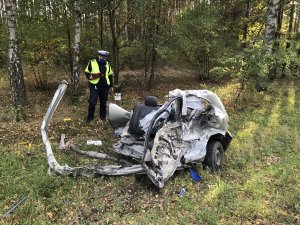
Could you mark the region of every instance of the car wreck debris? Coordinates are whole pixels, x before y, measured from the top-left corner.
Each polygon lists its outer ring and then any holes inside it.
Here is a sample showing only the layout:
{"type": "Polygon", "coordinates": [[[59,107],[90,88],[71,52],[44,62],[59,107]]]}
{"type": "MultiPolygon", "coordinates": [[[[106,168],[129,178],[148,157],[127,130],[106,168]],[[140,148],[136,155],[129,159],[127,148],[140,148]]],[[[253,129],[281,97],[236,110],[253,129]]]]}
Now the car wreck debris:
{"type": "Polygon", "coordinates": [[[70,142],[65,143],[65,136],[63,135],[61,139],[60,148],[65,149],[71,149],[79,154],[94,158],[109,160],[120,163],[121,165],[78,167],[61,166],[55,159],[47,133],[47,129],[54,113],[66,90],[68,82],[62,81],[55,94],[44,118],[41,128],[42,137],[45,145],[49,167],[49,171],[62,175],[79,174],[87,176],[92,176],[97,174],[104,175],[146,174],[156,186],[162,188],[167,180],[173,175],[176,170],[191,166],[191,164],[203,164],[215,171],[219,170],[222,166],[224,161],[224,153],[230,144],[232,137],[228,129],[228,116],[224,107],[221,101],[217,95],[207,90],[188,90],[184,91],[177,89],[169,92],[169,100],[160,107],[157,103],[157,98],[153,96],[146,97],[144,104],[137,104],[131,112],[125,110],[115,104],[109,104],[108,117],[109,122],[114,129],[116,134],[120,135],[120,140],[113,146],[113,150],[121,156],[126,156],[131,158],[135,163],[129,162],[120,158],[113,157],[103,153],[88,151],[83,151],[70,142]]]}
{"type": "Polygon", "coordinates": [[[3,213],[2,219],[4,219],[11,213],[20,205],[26,200],[27,196],[25,196],[21,198],[13,205],[11,207],[4,215],[3,213]]]}
{"type": "Polygon", "coordinates": [[[102,141],[98,140],[87,140],[87,143],[85,144],[90,145],[102,146],[102,141]]]}

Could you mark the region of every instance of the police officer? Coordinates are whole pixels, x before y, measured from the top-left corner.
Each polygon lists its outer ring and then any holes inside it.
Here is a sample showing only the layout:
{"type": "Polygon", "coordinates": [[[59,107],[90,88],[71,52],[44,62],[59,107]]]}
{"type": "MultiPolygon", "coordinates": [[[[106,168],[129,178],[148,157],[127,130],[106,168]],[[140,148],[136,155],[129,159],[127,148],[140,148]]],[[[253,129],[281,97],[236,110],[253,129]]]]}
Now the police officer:
{"type": "Polygon", "coordinates": [[[110,88],[113,88],[113,72],[110,65],[107,60],[108,56],[109,56],[109,52],[102,50],[98,50],[98,58],[90,60],[85,70],[85,75],[89,81],[89,85],[90,93],[88,103],[89,101],[87,120],[87,122],[91,122],[94,118],[94,115],[98,97],[100,101],[100,110],[99,112],[101,121],[106,119],[106,105],[110,88]]]}

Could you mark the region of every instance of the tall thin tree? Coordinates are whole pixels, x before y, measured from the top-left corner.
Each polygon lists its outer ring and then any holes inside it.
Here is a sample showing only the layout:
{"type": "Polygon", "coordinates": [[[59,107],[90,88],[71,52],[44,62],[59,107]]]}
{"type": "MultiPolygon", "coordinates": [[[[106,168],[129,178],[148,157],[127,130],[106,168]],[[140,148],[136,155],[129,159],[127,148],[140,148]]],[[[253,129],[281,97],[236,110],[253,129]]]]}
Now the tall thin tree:
{"type": "Polygon", "coordinates": [[[150,62],[149,60],[150,66],[150,75],[148,80],[146,84],[146,88],[148,91],[151,87],[153,83],[155,76],[155,66],[157,55],[157,48],[158,42],[159,30],[160,26],[159,25],[160,21],[161,5],[161,0],[157,0],[159,1],[155,1],[154,11],[152,37],[150,43],[151,41],[150,56],[150,62]]]}
{"type": "Polygon", "coordinates": [[[246,48],[247,46],[247,40],[249,25],[249,21],[251,9],[251,0],[247,0],[246,4],[246,8],[244,21],[243,30],[243,37],[242,48],[246,48]]]}
{"type": "Polygon", "coordinates": [[[280,0],[268,0],[268,5],[266,15],[266,21],[265,34],[264,47],[265,49],[267,54],[271,54],[273,46],[271,45],[273,44],[275,40],[276,28],[276,22],[279,5],[280,0]]]}
{"type": "Polygon", "coordinates": [[[295,10],[295,6],[296,4],[294,0],[292,0],[291,3],[291,7],[289,17],[290,17],[289,20],[288,35],[288,41],[286,47],[287,48],[289,48],[291,44],[290,41],[292,36],[293,26],[294,18],[295,10]]]}
{"type": "Polygon", "coordinates": [[[17,120],[20,120],[20,115],[21,117],[22,106],[26,103],[27,99],[24,79],[23,75],[23,71],[19,52],[17,36],[16,15],[16,0],[5,0],[5,4],[7,20],[7,24],[9,32],[9,39],[8,58],[9,62],[8,63],[8,74],[10,82],[11,90],[12,103],[17,111],[17,120]]]}
{"type": "Polygon", "coordinates": [[[73,92],[73,96],[74,100],[77,99],[78,95],[79,79],[79,64],[80,46],[80,42],[81,28],[80,30],[81,14],[80,9],[79,0],[74,0],[74,4],[75,24],[75,32],[74,41],[73,60],[73,67],[71,79],[72,83],[73,92]]]}

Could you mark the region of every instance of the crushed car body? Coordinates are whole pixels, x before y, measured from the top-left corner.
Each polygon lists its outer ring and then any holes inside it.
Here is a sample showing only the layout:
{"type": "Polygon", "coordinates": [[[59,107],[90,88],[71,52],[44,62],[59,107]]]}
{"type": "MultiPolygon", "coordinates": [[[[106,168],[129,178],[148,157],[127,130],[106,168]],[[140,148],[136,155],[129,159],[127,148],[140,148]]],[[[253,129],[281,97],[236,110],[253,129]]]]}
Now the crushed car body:
{"type": "Polygon", "coordinates": [[[224,163],[224,153],[231,141],[232,137],[228,129],[228,125],[229,117],[219,97],[213,92],[206,90],[187,90],[183,91],[178,89],[169,92],[167,101],[162,105],[158,105],[156,96],[147,96],[144,103],[136,105],[130,113],[117,105],[112,103],[109,104],[108,117],[108,121],[120,137],[119,141],[113,146],[113,150],[120,155],[120,158],[116,158],[103,153],[82,151],[71,143],[64,143],[64,135],[61,140],[60,148],[69,148],[80,154],[99,159],[107,159],[120,163],[120,165],[83,167],[72,167],[59,165],[54,156],[48,136],[47,129],[54,112],[60,101],[67,87],[67,82],[63,81],[58,88],[49,107],[42,124],[41,129],[42,135],[46,150],[49,167],[49,170],[62,175],[79,174],[90,176],[97,174],[106,175],[147,174],[153,183],[161,189],[167,180],[173,175],[176,170],[191,166],[197,164],[202,164],[208,167],[213,171],[218,171],[224,163]],[[130,158],[132,162],[121,159],[122,155],[130,158]]]}

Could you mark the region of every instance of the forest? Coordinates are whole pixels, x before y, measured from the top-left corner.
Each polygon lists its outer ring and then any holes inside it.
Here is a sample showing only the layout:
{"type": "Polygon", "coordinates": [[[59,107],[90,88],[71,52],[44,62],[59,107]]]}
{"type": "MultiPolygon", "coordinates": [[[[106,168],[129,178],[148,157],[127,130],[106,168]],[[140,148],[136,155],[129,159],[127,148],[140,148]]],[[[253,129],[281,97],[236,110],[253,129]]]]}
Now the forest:
{"type": "MultiPolygon", "coordinates": [[[[300,74],[300,0],[294,0],[66,0],[0,0],[0,212],[4,215],[20,198],[27,197],[14,211],[1,219],[2,224],[197,224],[300,224],[300,74]],[[169,91],[176,89],[187,90],[211,90],[220,97],[230,118],[229,124],[233,139],[226,153],[225,165],[217,175],[197,166],[203,180],[194,183],[186,170],[177,171],[163,189],[157,189],[144,177],[139,175],[115,177],[103,176],[94,178],[47,175],[48,166],[40,129],[43,119],[56,89],[62,80],[68,81],[68,89],[53,118],[50,128],[50,139],[56,150],[60,163],[74,166],[97,163],[95,159],[87,159],[58,149],[60,135],[64,133],[83,150],[110,152],[113,145],[118,139],[109,123],[96,120],[90,124],[85,122],[88,105],[88,82],[84,74],[87,63],[98,55],[98,50],[110,51],[109,61],[112,67],[114,80],[114,91],[122,94],[122,100],[117,103],[129,111],[146,96],[154,95],[162,104],[169,91]],[[101,140],[103,145],[99,147],[85,145],[87,140],[101,140]],[[178,195],[179,188],[186,188],[183,196],[178,195]]],[[[115,102],[114,92],[110,91],[108,102],[115,102]]]]}

